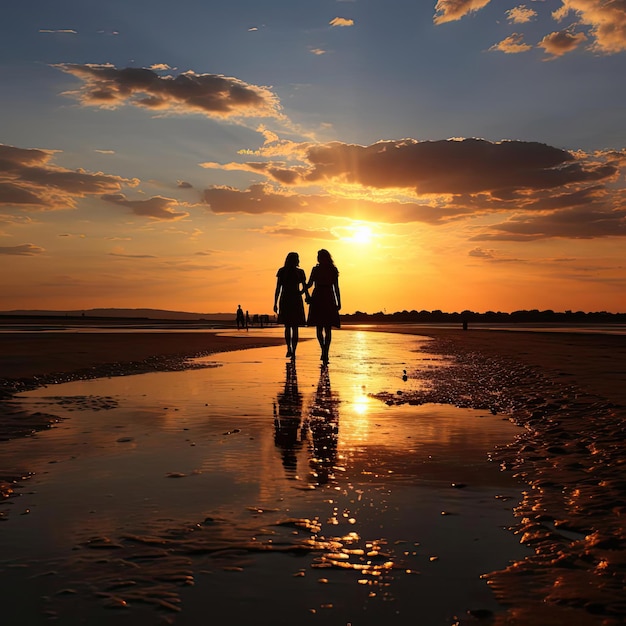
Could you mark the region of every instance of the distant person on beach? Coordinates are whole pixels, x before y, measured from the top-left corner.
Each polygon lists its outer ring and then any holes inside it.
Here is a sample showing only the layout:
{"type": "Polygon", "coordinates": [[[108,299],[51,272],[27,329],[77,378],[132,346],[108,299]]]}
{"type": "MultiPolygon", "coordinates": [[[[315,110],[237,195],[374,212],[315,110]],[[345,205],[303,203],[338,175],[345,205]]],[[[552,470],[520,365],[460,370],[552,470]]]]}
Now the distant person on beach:
{"type": "Polygon", "coordinates": [[[241,305],[238,305],[238,308],[236,314],[236,321],[237,329],[243,329],[245,326],[245,320],[244,313],[241,307],[241,305]]]}
{"type": "Polygon", "coordinates": [[[245,325],[247,330],[250,325],[250,317],[249,312],[250,311],[246,310],[245,315],[245,325]]]}
{"type": "Polygon", "coordinates": [[[307,299],[309,309],[307,322],[308,326],[315,326],[317,337],[321,350],[321,360],[325,366],[329,361],[329,349],[332,338],[332,327],[340,328],[339,310],[341,309],[341,300],[338,279],[339,273],[333,261],[331,254],[325,249],[320,249],[317,258],[318,264],[313,267],[308,281],[305,287],[306,292],[314,285],[313,293],[307,299]]]}
{"type": "Polygon", "coordinates": [[[278,270],[276,287],[274,297],[274,312],[278,314],[278,322],[285,326],[285,340],[287,347],[286,357],[295,360],[299,334],[299,327],[306,325],[302,293],[308,294],[306,287],[306,274],[299,266],[299,255],[295,252],[290,252],[287,256],[283,267],[278,270]]]}

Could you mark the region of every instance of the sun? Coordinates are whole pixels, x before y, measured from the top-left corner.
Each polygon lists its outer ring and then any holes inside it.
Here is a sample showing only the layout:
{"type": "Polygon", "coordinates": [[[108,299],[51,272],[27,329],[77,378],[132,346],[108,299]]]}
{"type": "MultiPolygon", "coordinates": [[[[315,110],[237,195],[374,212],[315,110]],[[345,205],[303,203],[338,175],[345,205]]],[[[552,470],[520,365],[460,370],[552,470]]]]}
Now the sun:
{"type": "Polygon", "coordinates": [[[365,245],[371,243],[373,235],[371,228],[367,226],[363,225],[359,225],[351,228],[351,234],[348,238],[348,240],[356,244],[365,245]]]}

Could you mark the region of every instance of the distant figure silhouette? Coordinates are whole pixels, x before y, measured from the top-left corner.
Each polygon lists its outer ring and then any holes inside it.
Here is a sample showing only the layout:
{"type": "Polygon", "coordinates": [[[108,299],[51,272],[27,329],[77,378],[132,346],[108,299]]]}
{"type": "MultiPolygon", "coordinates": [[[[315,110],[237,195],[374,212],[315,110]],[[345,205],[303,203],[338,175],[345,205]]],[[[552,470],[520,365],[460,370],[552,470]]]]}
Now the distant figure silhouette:
{"type": "Polygon", "coordinates": [[[250,316],[248,310],[246,310],[245,315],[245,322],[246,328],[247,330],[250,324],[250,316]]]}
{"type": "Polygon", "coordinates": [[[236,319],[237,329],[243,329],[245,326],[245,320],[244,313],[241,307],[241,305],[238,305],[238,308],[236,314],[236,319]]]}
{"type": "Polygon", "coordinates": [[[277,395],[276,401],[273,405],[274,423],[274,441],[276,448],[280,450],[283,466],[288,479],[297,479],[297,454],[303,443],[303,430],[301,424],[303,398],[299,391],[295,363],[291,361],[286,363],[286,377],[283,391],[277,395]]]}
{"type": "Polygon", "coordinates": [[[341,309],[341,300],[338,279],[339,273],[329,252],[322,248],[318,253],[317,258],[318,264],[313,267],[308,281],[305,287],[306,292],[314,284],[314,289],[307,301],[310,305],[307,322],[308,326],[316,326],[316,332],[321,351],[321,359],[325,365],[329,363],[329,349],[332,338],[332,327],[340,328],[339,310],[341,309]]]}
{"type": "Polygon", "coordinates": [[[295,252],[290,252],[287,256],[283,267],[278,270],[276,287],[274,297],[274,312],[278,314],[278,323],[284,324],[285,330],[285,340],[287,347],[286,357],[295,360],[296,356],[296,350],[299,338],[299,326],[305,326],[306,322],[302,297],[303,292],[308,294],[306,287],[306,274],[299,266],[299,255],[295,252]]]}

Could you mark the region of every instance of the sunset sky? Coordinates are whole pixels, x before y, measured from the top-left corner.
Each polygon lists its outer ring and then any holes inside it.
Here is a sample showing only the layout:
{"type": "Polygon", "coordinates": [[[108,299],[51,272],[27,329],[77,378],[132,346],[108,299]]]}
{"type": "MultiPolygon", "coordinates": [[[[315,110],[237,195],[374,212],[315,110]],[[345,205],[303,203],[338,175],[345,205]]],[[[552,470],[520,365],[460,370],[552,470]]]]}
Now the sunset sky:
{"type": "Polygon", "coordinates": [[[478,311],[555,310],[626,312],[626,3],[622,0],[418,0],[316,0],[230,0],[219,3],[202,0],[24,0],[3,5],[0,45],[1,109],[0,162],[0,309],[158,308],[208,313],[234,311],[239,303],[251,313],[271,313],[276,272],[290,251],[297,251],[308,277],[320,247],[329,249],[339,269],[344,313],[410,310],[478,311]]]}

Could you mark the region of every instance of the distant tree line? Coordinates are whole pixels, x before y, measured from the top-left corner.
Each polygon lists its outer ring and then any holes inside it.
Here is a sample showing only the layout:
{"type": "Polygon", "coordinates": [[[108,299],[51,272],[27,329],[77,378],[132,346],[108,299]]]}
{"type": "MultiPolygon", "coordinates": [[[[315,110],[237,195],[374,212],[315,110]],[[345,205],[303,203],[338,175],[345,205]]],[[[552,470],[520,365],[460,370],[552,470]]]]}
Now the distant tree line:
{"type": "Polygon", "coordinates": [[[466,310],[459,312],[444,312],[440,310],[427,311],[407,310],[392,313],[380,312],[370,314],[358,311],[352,314],[342,314],[342,319],[346,322],[385,322],[408,323],[492,323],[552,323],[565,324],[569,323],[584,324],[610,324],[615,323],[622,324],[626,323],[626,313],[570,311],[559,312],[533,309],[508,312],[499,312],[489,311],[482,313],[466,310]]]}

